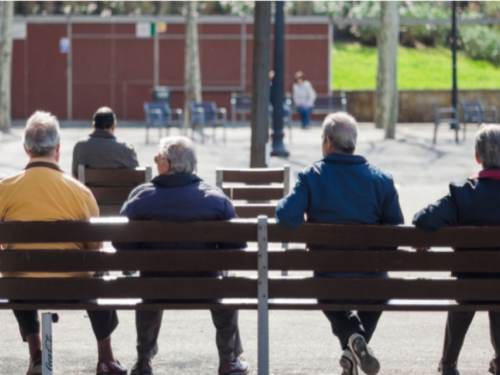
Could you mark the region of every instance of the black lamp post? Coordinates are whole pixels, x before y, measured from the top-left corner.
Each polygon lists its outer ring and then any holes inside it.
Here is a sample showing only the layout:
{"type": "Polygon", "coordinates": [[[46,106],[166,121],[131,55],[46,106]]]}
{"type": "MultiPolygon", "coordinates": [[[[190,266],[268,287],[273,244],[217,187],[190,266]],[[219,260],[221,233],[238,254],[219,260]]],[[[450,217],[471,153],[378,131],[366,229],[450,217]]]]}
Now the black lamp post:
{"type": "Polygon", "coordinates": [[[284,91],[284,76],[285,52],[284,33],[285,29],[284,20],[284,1],[276,1],[274,36],[274,76],[272,86],[271,100],[273,107],[273,120],[272,143],[272,147],[271,156],[289,156],[289,152],[287,151],[283,142],[284,135],[283,128],[283,113],[284,91]]]}

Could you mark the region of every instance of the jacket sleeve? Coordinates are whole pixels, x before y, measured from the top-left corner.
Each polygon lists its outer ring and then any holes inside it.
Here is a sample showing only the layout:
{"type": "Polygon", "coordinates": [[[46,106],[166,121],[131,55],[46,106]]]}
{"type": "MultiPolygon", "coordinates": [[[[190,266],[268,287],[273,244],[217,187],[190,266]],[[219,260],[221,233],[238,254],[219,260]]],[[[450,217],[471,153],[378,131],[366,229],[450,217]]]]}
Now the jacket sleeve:
{"type": "MultiPolygon", "coordinates": [[[[224,220],[229,220],[233,219],[238,218],[237,213],[236,215],[234,207],[231,202],[228,198],[224,196],[224,220]]],[[[248,246],[246,242],[238,243],[228,243],[222,242],[217,244],[218,249],[244,249],[248,246]]]]}
{"type": "Polygon", "coordinates": [[[129,168],[135,168],[139,167],[139,163],[138,160],[137,155],[133,146],[129,146],[129,155],[130,153],[129,160],[129,168]]]}
{"type": "Polygon", "coordinates": [[[78,179],[78,172],[79,156],[78,158],[79,153],[78,150],[79,144],[77,143],[74,148],[73,150],[72,167],[72,174],[74,178],[78,179]]]}
{"type": "Polygon", "coordinates": [[[428,231],[434,231],[444,227],[453,226],[458,225],[458,210],[455,197],[454,196],[450,185],[450,193],[435,203],[430,205],[419,212],[414,216],[413,223],[416,227],[428,231]]]}
{"type": "Polygon", "coordinates": [[[308,85],[309,92],[308,99],[308,106],[310,107],[314,107],[314,105],[317,95],[312,85],[309,81],[307,81],[308,85]]]}
{"type": "Polygon", "coordinates": [[[275,214],[276,221],[280,224],[293,227],[297,227],[304,222],[304,215],[308,210],[310,202],[310,188],[303,173],[299,173],[297,182],[292,192],[278,203],[275,214]]]}
{"type": "MultiPolygon", "coordinates": [[[[139,219],[133,200],[135,196],[138,193],[137,188],[133,191],[132,191],[127,201],[125,202],[120,211],[120,216],[126,216],[130,220],[135,220],[139,219]]],[[[139,250],[141,247],[141,242],[112,242],[112,246],[118,251],[125,250],[139,250]]]]}
{"type": "Polygon", "coordinates": [[[404,219],[400,205],[397,191],[394,185],[394,183],[391,178],[390,185],[390,189],[384,201],[384,204],[382,217],[381,224],[390,225],[399,225],[404,224],[404,219]]]}

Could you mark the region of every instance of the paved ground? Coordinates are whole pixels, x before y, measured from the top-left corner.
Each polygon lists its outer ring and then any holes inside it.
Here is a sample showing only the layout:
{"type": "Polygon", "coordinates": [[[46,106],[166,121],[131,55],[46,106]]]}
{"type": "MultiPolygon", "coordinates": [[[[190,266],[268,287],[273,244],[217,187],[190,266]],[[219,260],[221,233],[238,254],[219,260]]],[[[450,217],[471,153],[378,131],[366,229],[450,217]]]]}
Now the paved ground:
{"type": "MultiPolygon", "coordinates": [[[[436,148],[431,145],[431,125],[399,126],[396,141],[384,141],[382,132],[369,124],[362,124],[357,152],[373,163],[392,173],[397,184],[406,221],[409,224],[414,213],[424,206],[438,199],[446,193],[449,181],[465,178],[478,170],[473,158],[472,137],[464,143],[455,146],[452,133],[443,127],[436,148]]],[[[338,359],[341,352],[326,320],[321,312],[271,312],[271,373],[276,375],[307,374],[339,374],[338,359]]],[[[445,313],[384,313],[371,345],[381,360],[382,366],[381,374],[435,374],[440,354],[446,317],[445,313]]],[[[160,340],[161,349],[154,363],[157,374],[216,374],[218,364],[214,341],[215,332],[207,312],[174,312],[165,312],[160,340]]],[[[96,350],[91,329],[85,312],[62,312],[60,322],[54,326],[54,374],[92,374],[96,361],[96,350]]],[[[249,162],[250,131],[246,128],[229,129],[227,144],[209,142],[198,146],[199,175],[209,182],[215,182],[215,170],[216,166],[247,167],[249,162]]],[[[487,374],[487,367],[492,351],[489,341],[487,314],[479,312],[470,329],[461,355],[460,370],[462,375],[487,374]]],[[[21,342],[15,320],[11,312],[0,312],[0,374],[21,374],[27,369],[27,346],[21,342]]],[[[293,143],[287,145],[291,154],[289,159],[270,158],[270,166],[291,165],[294,175],[310,163],[321,158],[319,126],[307,131],[293,129],[293,143]]],[[[0,138],[0,173],[8,174],[23,168],[27,161],[20,142],[22,130],[17,128],[0,138]]],[[[119,312],[121,323],[113,337],[116,356],[126,365],[131,367],[135,357],[135,339],[134,316],[132,312],[119,312]]],[[[253,366],[252,374],[256,374],[256,311],[240,312],[240,327],[245,350],[244,356],[253,366]]],[[[144,133],[142,129],[121,127],[116,135],[135,144],[142,165],[152,164],[157,145],[144,145],[144,133]]],[[[63,129],[61,166],[66,172],[70,170],[72,148],[75,142],[90,131],[82,128],[63,129]]]]}

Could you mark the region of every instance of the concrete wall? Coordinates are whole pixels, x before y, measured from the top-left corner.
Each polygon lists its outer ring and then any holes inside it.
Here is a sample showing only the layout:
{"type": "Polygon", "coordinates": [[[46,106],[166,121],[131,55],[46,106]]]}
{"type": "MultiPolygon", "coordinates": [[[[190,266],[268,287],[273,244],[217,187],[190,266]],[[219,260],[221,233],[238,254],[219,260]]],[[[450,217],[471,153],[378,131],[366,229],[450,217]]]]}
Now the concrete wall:
{"type": "MultiPolygon", "coordinates": [[[[398,121],[403,123],[414,122],[434,122],[433,105],[440,107],[451,106],[451,90],[430,90],[428,91],[400,91],[399,96],[400,100],[399,107],[399,117],[398,121]]],[[[348,111],[356,117],[360,122],[373,122],[374,105],[375,91],[351,91],[346,93],[348,105],[348,111]]],[[[495,105],[500,111],[500,90],[461,90],[459,94],[458,100],[471,101],[480,101],[484,105],[495,105]]]]}

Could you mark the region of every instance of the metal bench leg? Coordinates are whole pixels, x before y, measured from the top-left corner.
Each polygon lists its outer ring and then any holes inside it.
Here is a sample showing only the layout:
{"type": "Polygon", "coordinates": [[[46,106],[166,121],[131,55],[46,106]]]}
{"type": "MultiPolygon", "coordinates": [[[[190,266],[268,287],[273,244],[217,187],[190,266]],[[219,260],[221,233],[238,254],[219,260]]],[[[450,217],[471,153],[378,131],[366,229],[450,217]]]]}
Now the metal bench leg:
{"type": "Polygon", "coordinates": [[[57,323],[59,318],[57,314],[48,312],[50,313],[43,313],[42,316],[42,375],[52,375],[53,367],[53,358],[52,353],[53,348],[52,341],[52,322],[57,323]]]}
{"type": "Polygon", "coordinates": [[[463,133],[463,139],[465,142],[466,138],[466,124],[468,123],[464,122],[463,125],[464,128],[463,133]]]}
{"type": "Polygon", "coordinates": [[[435,123],[434,134],[433,140],[433,144],[436,144],[437,132],[439,124],[437,123],[435,123]]]}
{"type": "Polygon", "coordinates": [[[269,327],[268,294],[268,233],[267,216],[259,216],[258,219],[258,300],[258,375],[269,375],[269,327]]]}

